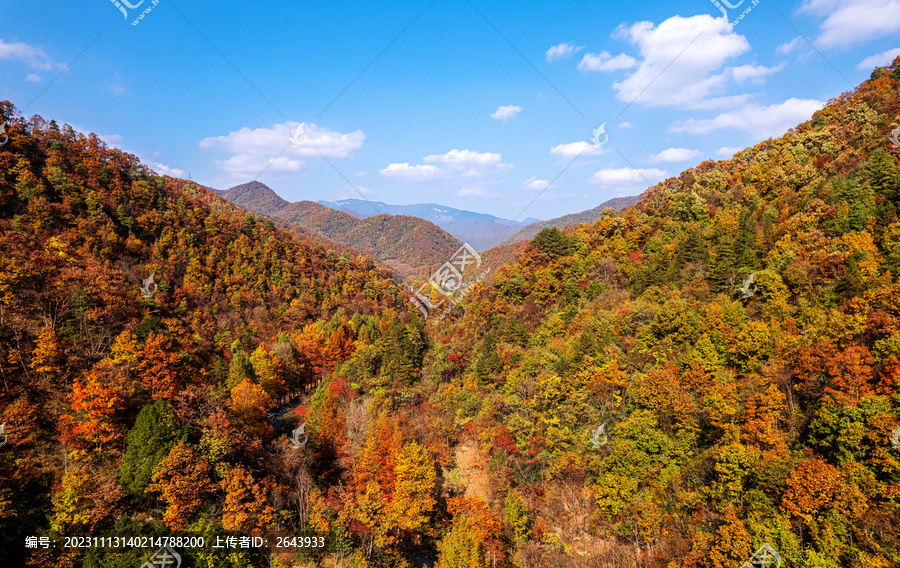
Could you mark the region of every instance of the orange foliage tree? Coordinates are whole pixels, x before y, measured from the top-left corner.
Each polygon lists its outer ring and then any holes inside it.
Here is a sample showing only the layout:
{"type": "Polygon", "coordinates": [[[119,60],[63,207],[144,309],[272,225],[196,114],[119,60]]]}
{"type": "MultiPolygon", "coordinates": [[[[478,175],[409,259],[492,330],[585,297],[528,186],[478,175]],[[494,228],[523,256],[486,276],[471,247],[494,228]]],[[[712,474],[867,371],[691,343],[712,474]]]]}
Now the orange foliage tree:
{"type": "Polygon", "coordinates": [[[73,445],[77,453],[76,457],[84,457],[109,451],[117,446],[123,435],[123,429],[116,417],[116,413],[122,410],[124,400],[121,388],[111,383],[111,376],[114,371],[109,364],[90,371],[82,378],[74,382],[69,398],[73,413],[61,416],[63,427],[64,438],[73,445]]]}
{"type": "Polygon", "coordinates": [[[160,493],[163,500],[167,505],[162,521],[173,530],[182,529],[203,505],[205,496],[212,488],[210,481],[211,470],[207,461],[198,456],[192,448],[183,442],[178,442],[155,469],[149,491],[160,493]]]}

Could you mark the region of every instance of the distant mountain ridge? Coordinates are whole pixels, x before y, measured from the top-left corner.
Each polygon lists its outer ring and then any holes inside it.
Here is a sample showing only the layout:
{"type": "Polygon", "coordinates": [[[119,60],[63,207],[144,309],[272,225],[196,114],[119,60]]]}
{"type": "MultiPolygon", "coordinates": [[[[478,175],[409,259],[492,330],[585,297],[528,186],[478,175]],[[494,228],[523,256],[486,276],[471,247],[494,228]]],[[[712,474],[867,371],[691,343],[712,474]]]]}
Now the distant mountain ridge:
{"type": "Polygon", "coordinates": [[[263,183],[254,181],[217,192],[239,206],[290,224],[295,228],[319,238],[324,238],[369,254],[387,263],[405,277],[417,273],[419,267],[432,265],[446,254],[447,249],[458,247],[460,242],[467,242],[479,251],[523,241],[530,241],[544,228],[593,223],[600,219],[603,209],[610,208],[620,211],[639,202],[639,196],[613,198],[591,209],[545,221],[534,221],[527,225],[491,215],[462,210],[431,203],[407,205],[394,205],[357,199],[312,202],[306,201],[291,203],[283,199],[263,183]],[[509,231],[517,227],[516,231],[509,236],[509,231]]]}
{"type": "Polygon", "coordinates": [[[319,204],[363,218],[380,213],[395,215],[409,215],[430,221],[459,239],[472,245],[475,249],[483,251],[498,245],[511,231],[540,220],[532,218],[521,221],[500,218],[492,215],[463,210],[432,203],[405,205],[395,205],[358,199],[345,199],[337,201],[318,201],[319,204]]]}
{"type": "Polygon", "coordinates": [[[430,221],[407,215],[380,214],[361,218],[311,201],[288,202],[279,197],[272,189],[260,182],[251,182],[216,192],[241,207],[271,218],[288,227],[318,238],[344,245],[362,253],[368,254],[387,264],[403,277],[421,276],[431,270],[463,243],[430,221]]]}
{"type": "Polygon", "coordinates": [[[519,230],[500,244],[505,245],[521,241],[531,241],[542,229],[554,227],[562,229],[568,225],[589,224],[593,223],[601,218],[602,211],[607,208],[611,208],[618,212],[639,202],[641,196],[630,196],[610,199],[596,207],[582,212],[570,214],[546,221],[539,221],[531,224],[519,230]]]}

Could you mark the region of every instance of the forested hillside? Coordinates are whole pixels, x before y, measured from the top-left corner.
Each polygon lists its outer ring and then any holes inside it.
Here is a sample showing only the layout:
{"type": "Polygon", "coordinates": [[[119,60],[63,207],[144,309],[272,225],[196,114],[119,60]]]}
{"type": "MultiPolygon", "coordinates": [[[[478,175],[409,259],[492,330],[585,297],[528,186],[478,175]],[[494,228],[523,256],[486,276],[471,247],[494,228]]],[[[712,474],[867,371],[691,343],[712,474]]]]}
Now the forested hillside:
{"type": "Polygon", "coordinates": [[[188,567],[338,566],[738,568],[766,542],[783,558],[783,567],[886,568],[900,563],[900,444],[891,438],[900,421],[900,150],[888,141],[900,114],[900,59],[792,131],[718,162],[709,161],[649,189],[636,206],[571,230],[543,229],[511,264],[499,266],[441,323],[424,322],[392,281],[365,257],[337,256],[313,241],[298,241],[185,181],[152,176],[133,157],[38,119],[24,121],[5,105],[11,142],[0,150],[0,259],[0,415],[10,442],[0,449],[0,517],[4,548],[17,566],[140,566],[152,550],[108,547],[24,549],[24,536],[201,534],[208,546],[180,549],[188,567]],[[287,549],[215,549],[215,535],[320,535],[324,546],[287,549]],[[275,424],[266,413],[290,398],[302,403],[275,424]],[[286,434],[302,422],[309,442],[297,450],[286,434]],[[155,272],[158,291],[146,299],[139,288],[155,272]]]}
{"type": "Polygon", "coordinates": [[[504,240],[503,245],[524,241],[530,241],[542,230],[548,228],[554,228],[564,229],[570,225],[587,224],[592,224],[601,218],[605,209],[609,208],[617,212],[635,204],[640,200],[639,196],[613,198],[606,201],[594,208],[582,212],[565,215],[551,220],[534,222],[520,229],[504,240]]]}
{"type": "Polygon", "coordinates": [[[261,182],[254,181],[235,186],[225,190],[215,191],[221,196],[245,209],[262,215],[271,216],[291,204],[280,197],[270,188],[261,182]]]}
{"type": "Polygon", "coordinates": [[[434,261],[461,246],[460,241],[431,222],[411,216],[381,214],[362,218],[310,201],[288,202],[283,200],[268,187],[258,182],[249,182],[218,193],[227,199],[250,211],[270,217],[283,227],[323,240],[346,246],[384,262],[400,276],[406,278],[430,276],[429,270],[434,261]]]}
{"type": "MultiPolygon", "coordinates": [[[[490,482],[484,492],[505,527],[505,553],[521,566],[569,566],[738,567],[766,542],[779,552],[785,566],[886,567],[900,565],[900,448],[893,431],[900,425],[900,216],[900,149],[888,140],[900,113],[900,58],[894,68],[880,69],[853,93],[844,95],[788,134],[738,153],[732,160],[704,163],[648,190],[639,205],[568,233],[550,228],[540,233],[514,265],[498,268],[492,288],[472,296],[457,326],[446,326],[436,342],[433,368],[446,376],[433,399],[453,413],[465,440],[478,450],[490,482]],[[590,438],[603,423],[607,436],[590,438]]],[[[454,519],[455,545],[478,541],[477,528],[461,516],[454,519]]]]}
{"type": "Polygon", "coordinates": [[[393,267],[395,271],[404,276],[418,275],[425,276],[435,260],[458,248],[462,244],[457,239],[429,221],[410,216],[381,214],[359,219],[348,214],[311,201],[300,201],[287,206],[273,215],[275,219],[290,223],[289,227],[297,226],[316,236],[342,244],[380,260],[393,267]]]}

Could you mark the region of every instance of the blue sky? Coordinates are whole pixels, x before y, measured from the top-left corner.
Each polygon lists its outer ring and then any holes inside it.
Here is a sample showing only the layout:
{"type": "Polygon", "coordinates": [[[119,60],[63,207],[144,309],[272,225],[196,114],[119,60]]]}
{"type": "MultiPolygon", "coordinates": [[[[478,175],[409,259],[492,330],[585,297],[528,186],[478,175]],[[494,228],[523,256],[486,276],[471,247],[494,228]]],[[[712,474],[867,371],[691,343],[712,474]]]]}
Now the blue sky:
{"type": "Polygon", "coordinates": [[[729,19],[709,0],[665,2],[530,2],[445,0],[406,2],[230,2],[145,0],[133,9],[109,0],[66,2],[0,0],[0,99],[9,99],[26,115],[37,114],[99,135],[110,144],[136,154],[155,170],[223,189],[258,178],[289,201],[361,198],[399,204],[430,202],[512,218],[550,218],[591,208],[612,197],[638,194],[649,185],[708,159],[730,158],[734,151],[785,132],[900,53],[900,0],[811,0],[721,4],[729,19]],[[603,123],[608,140],[601,148],[591,144],[592,131],[603,123]]]}

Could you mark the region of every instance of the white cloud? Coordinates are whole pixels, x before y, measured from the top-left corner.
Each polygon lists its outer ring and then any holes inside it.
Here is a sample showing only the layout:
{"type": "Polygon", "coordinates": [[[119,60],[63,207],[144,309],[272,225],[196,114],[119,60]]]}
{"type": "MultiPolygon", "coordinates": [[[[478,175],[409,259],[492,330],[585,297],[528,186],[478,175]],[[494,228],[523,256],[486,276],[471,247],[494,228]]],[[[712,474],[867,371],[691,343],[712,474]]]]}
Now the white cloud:
{"type": "Polygon", "coordinates": [[[303,123],[305,139],[301,145],[295,146],[291,141],[292,131],[302,123],[287,122],[268,128],[251,129],[246,127],[223,136],[205,138],[198,143],[201,148],[218,150],[232,156],[222,161],[217,162],[221,169],[236,176],[257,175],[264,169],[269,173],[300,171],[305,162],[295,158],[299,156],[317,156],[320,152],[323,156],[344,158],[349,157],[353,151],[361,147],[366,135],[360,130],[344,134],[321,128],[311,123],[303,123]]]}
{"type": "Polygon", "coordinates": [[[110,135],[96,134],[102,140],[109,146],[118,147],[123,140],[123,136],[116,134],[110,135]]]}
{"type": "Polygon", "coordinates": [[[685,108],[722,108],[743,102],[747,96],[720,97],[732,74],[724,62],[751,50],[747,39],[733,32],[732,25],[724,18],[714,18],[708,14],[690,17],[673,16],[656,26],[651,22],[638,22],[629,27],[620,27],[617,33],[639,48],[641,57],[636,70],[624,80],[613,83],[618,99],[627,102],[635,101],[647,106],[667,106],[685,108]]]}
{"type": "Polygon", "coordinates": [[[720,147],[716,152],[716,154],[722,156],[731,157],[738,152],[744,150],[744,148],[736,147],[720,147]]]}
{"type": "Polygon", "coordinates": [[[546,188],[549,184],[547,180],[540,179],[536,177],[531,177],[525,180],[522,185],[522,189],[537,190],[541,190],[546,188]]]}
{"type": "Polygon", "coordinates": [[[28,82],[38,82],[42,81],[42,78],[38,75],[33,73],[29,73],[26,78],[27,83],[28,82]]]}
{"type": "Polygon", "coordinates": [[[565,158],[573,158],[580,155],[599,155],[607,151],[602,146],[598,146],[584,141],[568,143],[552,146],[549,153],[562,156],[565,158]]]}
{"type": "Polygon", "coordinates": [[[675,162],[683,162],[700,157],[702,154],[699,150],[683,148],[670,148],[651,156],[647,159],[652,163],[675,162]]]}
{"type": "Polygon", "coordinates": [[[503,163],[501,154],[488,152],[480,153],[476,151],[454,149],[444,154],[427,156],[423,159],[427,164],[419,165],[411,165],[407,163],[393,163],[379,172],[383,175],[408,181],[431,183],[448,181],[456,177],[481,177],[486,174],[505,171],[512,168],[511,164],[503,163]],[[435,163],[443,164],[444,167],[434,166],[435,163]]]}
{"type": "Polygon", "coordinates": [[[546,52],[545,57],[548,62],[552,62],[564,58],[570,57],[584,48],[584,46],[576,46],[570,43],[566,42],[552,47],[546,52]]]}
{"type": "Polygon", "coordinates": [[[613,189],[626,190],[633,190],[639,187],[649,187],[669,177],[668,171],[653,168],[649,169],[619,168],[609,168],[607,169],[601,169],[591,176],[588,182],[593,184],[607,186],[613,189]]]}
{"type": "Polygon", "coordinates": [[[446,164],[449,171],[456,173],[460,172],[466,176],[479,176],[486,173],[504,171],[510,169],[511,165],[503,163],[501,154],[488,152],[482,153],[475,151],[454,149],[442,155],[428,155],[423,160],[428,163],[441,163],[446,164]]]}
{"type": "Polygon", "coordinates": [[[578,71],[613,71],[631,68],[637,65],[637,60],[626,54],[621,54],[613,56],[605,50],[598,54],[592,53],[588,53],[584,55],[578,66],[578,71]]]}
{"type": "Polygon", "coordinates": [[[814,42],[821,47],[842,47],[857,43],[866,42],[883,37],[894,35],[900,32],[900,0],[805,0],[797,13],[807,13],[824,19],[819,26],[820,33],[814,42]]]}
{"type": "Polygon", "coordinates": [[[507,119],[515,117],[517,114],[523,110],[523,108],[519,106],[515,105],[505,105],[499,107],[496,112],[491,114],[491,118],[498,120],[506,121],[507,119]]]}
{"type": "Polygon", "coordinates": [[[392,163],[386,168],[380,170],[380,173],[385,176],[406,181],[425,183],[430,183],[444,180],[447,176],[445,171],[433,165],[416,165],[412,166],[408,163],[392,163]]]}
{"type": "Polygon", "coordinates": [[[625,121],[624,121],[619,124],[619,128],[624,128],[622,129],[634,127],[633,126],[633,124],[629,122],[625,121]]]}
{"type": "Polygon", "coordinates": [[[63,64],[54,61],[42,50],[24,43],[7,43],[0,39],[0,59],[20,60],[29,66],[32,70],[41,70],[46,71],[64,68],[63,64]]]}
{"type": "Polygon", "coordinates": [[[892,64],[895,57],[900,56],[900,46],[875,55],[873,55],[862,60],[857,66],[858,69],[867,70],[872,70],[876,67],[882,67],[892,64]]]}
{"type": "Polygon", "coordinates": [[[791,98],[783,103],[772,104],[767,107],[751,104],[737,110],[720,114],[714,118],[701,120],[691,119],[675,123],[667,132],[673,133],[686,132],[696,134],[706,134],[714,130],[732,128],[744,131],[757,140],[762,140],[783,135],[788,129],[795,127],[798,123],[808,120],[816,110],[822,109],[825,103],[816,100],[791,98]]]}
{"type": "Polygon", "coordinates": [[[498,195],[489,189],[482,183],[473,183],[475,184],[470,184],[463,187],[457,192],[457,197],[465,197],[469,196],[482,197],[495,197],[498,195]]]}
{"type": "Polygon", "coordinates": [[[165,164],[157,162],[152,163],[153,170],[162,175],[168,175],[168,176],[181,178],[185,176],[185,171],[181,169],[176,168],[172,168],[165,164]]]}
{"type": "Polygon", "coordinates": [[[780,54],[787,54],[795,50],[801,43],[806,41],[800,36],[787,43],[779,45],[776,49],[776,52],[780,54]]]}
{"type": "Polygon", "coordinates": [[[762,78],[766,76],[777,72],[784,68],[784,63],[774,67],[767,67],[760,65],[753,65],[751,64],[734,67],[730,69],[733,79],[738,82],[749,80],[755,83],[762,83],[762,78]]]}

